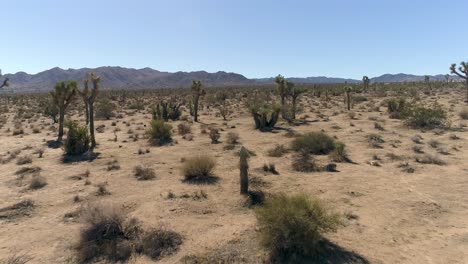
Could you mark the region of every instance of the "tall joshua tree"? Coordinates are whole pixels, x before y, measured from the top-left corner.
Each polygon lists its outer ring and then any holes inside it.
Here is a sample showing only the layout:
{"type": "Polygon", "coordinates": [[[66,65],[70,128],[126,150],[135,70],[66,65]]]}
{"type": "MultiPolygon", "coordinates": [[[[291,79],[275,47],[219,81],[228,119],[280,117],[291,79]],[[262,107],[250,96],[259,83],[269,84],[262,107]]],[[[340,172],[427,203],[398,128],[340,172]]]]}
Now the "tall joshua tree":
{"type": "Polygon", "coordinates": [[[370,80],[368,76],[363,76],[362,80],[363,84],[363,88],[365,92],[367,92],[369,87],[370,81],[370,80]]]}
{"type": "Polygon", "coordinates": [[[344,87],[345,95],[346,96],[345,99],[347,106],[347,108],[348,112],[351,108],[351,97],[352,87],[347,85],[347,86],[344,87]]]}
{"type": "Polygon", "coordinates": [[[56,83],[54,90],[50,92],[52,99],[53,103],[59,111],[59,128],[58,137],[57,141],[61,142],[63,137],[63,131],[65,111],[71,102],[76,92],[77,86],[77,81],[69,81],[67,82],[61,81],[56,83]]]}
{"type": "Polygon", "coordinates": [[[89,87],[89,78],[84,79],[84,87],[82,91],[78,90],[78,91],[82,98],[85,104],[86,112],[86,123],[89,124],[90,133],[91,139],[91,146],[93,149],[96,145],[94,129],[94,103],[99,91],[100,83],[100,77],[95,75],[95,74],[91,72],[90,77],[93,88],[90,92],[89,87]]]}
{"type": "Polygon", "coordinates": [[[205,91],[202,89],[202,85],[201,81],[197,81],[193,80],[192,83],[191,89],[193,98],[193,111],[194,121],[197,122],[198,122],[198,114],[199,100],[200,96],[203,96],[205,91]]]}
{"type": "Polygon", "coordinates": [[[293,120],[295,120],[296,116],[297,108],[297,99],[307,90],[301,87],[297,87],[292,83],[291,82],[292,86],[290,89],[289,95],[290,95],[292,103],[291,118],[293,120]]]}
{"type": "MultiPolygon", "coordinates": [[[[4,87],[8,87],[9,85],[9,79],[7,76],[0,85],[0,89],[2,89],[4,87]]],[[[2,73],[0,69],[0,77],[2,77],[2,73]]]]}
{"type": "Polygon", "coordinates": [[[458,71],[456,68],[456,64],[452,64],[450,68],[452,74],[455,74],[461,78],[465,80],[466,88],[466,96],[465,101],[468,105],[468,62],[460,62],[461,66],[458,67],[458,71]]]}
{"type": "Polygon", "coordinates": [[[288,95],[288,86],[287,82],[283,76],[279,74],[279,75],[275,77],[275,82],[277,85],[277,92],[280,97],[281,103],[281,110],[283,118],[285,118],[285,113],[286,107],[285,109],[286,98],[288,95]]]}
{"type": "Polygon", "coordinates": [[[240,193],[243,194],[248,194],[248,185],[249,181],[248,178],[248,168],[249,168],[248,164],[248,160],[249,154],[245,147],[242,147],[239,154],[240,156],[240,161],[239,165],[240,171],[240,193]]]}

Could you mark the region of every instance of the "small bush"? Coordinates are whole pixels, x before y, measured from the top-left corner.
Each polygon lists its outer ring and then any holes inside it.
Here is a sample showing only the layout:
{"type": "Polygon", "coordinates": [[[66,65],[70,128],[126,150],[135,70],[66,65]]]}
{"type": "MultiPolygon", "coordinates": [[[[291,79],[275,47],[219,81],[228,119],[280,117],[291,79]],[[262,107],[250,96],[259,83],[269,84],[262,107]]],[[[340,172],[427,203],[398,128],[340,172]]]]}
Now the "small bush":
{"type": "Polygon", "coordinates": [[[426,164],[433,164],[441,166],[442,165],[446,165],[447,163],[441,159],[439,157],[428,154],[424,154],[426,155],[419,156],[414,159],[419,163],[426,164]]]}
{"type": "Polygon", "coordinates": [[[209,134],[211,141],[212,144],[216,144],[219,143],[220,134],[218,129],[214,128],[211,128],[209,134]]]}
{"type": "Polygon", "coordinates": [[[319,249],[319,243],[323,238],[323,234],[331,231],[335,231],[340,223],[339,217],[336,213],[331,213],[319,200],[313,199],[304,194],[300,194],[292,196],[288,196],[281,194],[266,201],[265,206],[257,208],[255,212],[259,227],[260,239],[262,246],[269,250],[272,258],[280,261],[285,260],[293,261],[298,259],[303,256],[313,256],[319,249]]]}
{"type": "Polygon", "coordinates": [[[334,150],[331,153],[330,157],[332,161],[337,162],[350,162],[347,151],[346,150],[346,146],[344,143],[340,142],[337,142],[336,141],[334,150]]]}
{"type": "Polygon", "coordinates": [[[227,135],[227,143],[233,145],[238,143],[239,141],[239,135],[237,133],[233,132],[229,132],[227,135]]]}
{"type": "Polygon", "coordinates": [[[160,146],[168,143],[172,141],[172,125],[168,124],[161,120],[152,120],[150,125],[150,129],[147,132],[148,135],[150,139],[150,141],[153,145],[160,146]]]}
{"type": "Polygon", "coordinates": [[[190,134],[191,132],[191,127],[189,123],[181,123],[177,126],[178,130],[178,134],[184,136],[182,135],[190,134]]]}
{"type": "Polygon", "coordinates": [[[129,259],[132,253],[132,249],[138,244],[137,240],[141,232],[141,229],[136,219],[127,219],[125,213],[120,209],[110,205],[99,205],[95,206],[90,206],[84,209],[82,213],[84,227],[81,231],[80,238],[77,248],[77,260],[81,263],[87,263],[101,258],[112,262],[125,261],[129,259]]]}
{"type": "Polygon", "coordinates": [[[295,171],[304,172],[310,172],[319,171],[319,168],[315,161],[315,159],[311,156],[309,152],[305,151],[301,151],[298,153],[294,154],[292,164],[292,166],[295,171]]]}
{"type": "Polygon", "coordinates": [[[287,148],[283,145],[280,145],[278,143],[275,147],[269,150],[268,149],[267,155],[271,157],[281,157],[288,152],[287,148]]]}
{"type": "Polygon", "coordinates": [[[90,138],[87,127],[83,126],[83,127],[79,126],[77,122],[70,122],[66,124],[68,128],[67,137],[64,143],[65,154],[71,156],[79,155],[83,154],[89,150],[90,146],[90,138]]]}
{"type": "Polygon", "coordinates": [[[156,177],[154,169],[153,169],[149,167],[144,167],[140,165],[134,168],[135,178],[136,176],[137,180],[150,180],[155,178],[156,177]]]}
{"type": "Polygon", "coordinates": [[[33,175],[30,182],[29,187],[30,189],[34,190],[42,188],[47,185],[47,181],[46,180],[43,176],[39,175],[33,175]]]}
{"type": "Polygon", "coordinates": [[[114,160],[107,162],[107,170],[109,171],[114,170],[118,170],[120,169],[120,165],[118,161],[119,160],[114,159],[114,160]]]}
{"type": "Polygon", "coordinates": [[[201,155],[203,156],[198,156],[191,158],[186,159],[182,167],[182,172],[185,178],[185,181],[196,182],[211,182],[214,178],[212,174],[214,168],[215,168],[216,164],[215,160],[211,156],[201,155]]]}
{"type": "Polygon", "coordinates": [[[170,255],[177,251],[182,243],[182,236],[176,232],[161,228],[159,229],[154,229],[147,232],[143,235],[139,248],[139,252],[144,254],[148,256],[154,260],[156,260],[162,257],[170,255]]]}
{"type": "Polygon", "coordinates": [[[32,163],[32,159],[30,155],[23,155],[25,156],[18,157],[17,160],[16,164],[18,165],[22,165],[32,163]]]}
{"type": "Polygon", "coordinates": [[[311,154],[321,155],[326,154],[334,150],[335,146],[334,139],[322,132],[310,132],[300,136],[294,139],[292,142],[291,148],[296,151],[305,151],[311,154]]]}
{"type": "Polygon", "coordinates": [[[401,119],[405,117],[407,113],[408,104],[404,98],[403,98],[398,99],[394,98],[387,101],[387,107],[390,118],[399,119],[401,119]]]}
{"type": "Polygon", "coordinates": [[[413,106],[408,110],[408,114],[405,117],[405,123],[410,127],[415,128],[428,129],[441,128],[445,128],[449,126],[449,122],[448,117],[446,112],[440,104],[435,104],[429,107],[421,105],[417,105],[413,106]]]}

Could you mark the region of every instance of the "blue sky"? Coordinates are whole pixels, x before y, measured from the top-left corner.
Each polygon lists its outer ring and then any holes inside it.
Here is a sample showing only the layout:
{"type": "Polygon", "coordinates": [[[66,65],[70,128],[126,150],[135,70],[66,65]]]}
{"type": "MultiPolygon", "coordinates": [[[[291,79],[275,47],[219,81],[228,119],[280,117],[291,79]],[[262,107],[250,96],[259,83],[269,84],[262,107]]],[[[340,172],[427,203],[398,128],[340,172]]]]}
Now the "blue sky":
{"type": "Polygon", "coordinates": [[[20,71],[35,73],[54,67],[71,68],[109,66],[119,66],[137,68],[150,67],[164,72],[205,70],[211,72],[221,70],[240,73],[248,77],[269,77],[280,73],[288,77],[325,76],[360,78],[364,75],[372,77],[387,73],[446,74],[451,63],[468,60],[468,36],[467,21],[468,1],[404,0],[292,0],[288,1],[270,0],[169,0],[165,1],[135,0],[129,1],[93,0],[29,0],[0,0],[2,33],[0,44],[0,67],[5,74],[20,71]]]}

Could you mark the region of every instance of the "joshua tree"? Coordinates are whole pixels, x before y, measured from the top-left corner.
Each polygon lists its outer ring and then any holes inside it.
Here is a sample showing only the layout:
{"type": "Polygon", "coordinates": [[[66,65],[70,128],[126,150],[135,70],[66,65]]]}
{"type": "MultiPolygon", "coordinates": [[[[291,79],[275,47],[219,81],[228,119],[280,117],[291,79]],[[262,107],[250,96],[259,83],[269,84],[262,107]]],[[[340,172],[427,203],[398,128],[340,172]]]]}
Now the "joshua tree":
{"type": "Polygon", "coordinates": [[[444,75],[447,85],[449,83],[450,79],[450,75],[449,74],[445,74],[445,77],[444,75]]]}
{"type": "Polygon", "coordinates": [[[461,62],[461,67],[460,65],[457,72],[456,65],[457,64],[452,64],[450,68],[452,74],[456,74],[459,77],[465,80],[466,88],[466,96],[465,101],[468,105],[468,62],[461,62]]]}
{"type": "Polygon", "coordinates": [[[432,89],[430,80],[430,76],[426,75],[424,77],[424,81],[426,84],[427,86],[428,84],[429,89],[432,89]]]}
{"type": "Polygon", "coordinates": [[[364,88],[363,86],[363,88],[365,92],[367,92],[369,87],[370,82],[370,78],[369,80],[368,76],[363,76],[362,80],[364,88]]]}
{"type": "Polygon", "coordinates": [[[280,97],[281,109],[281,113],[283,118],[286,118],[286,106],[285,108],[286,101],[286,97],[287,97],[289,93],[289,89],[290,89],[295,85],[292,83],[288,83],[286,79],[281,75],[279,75],[275,77],[275,82],[277,85],[277,92],[280,97]]]}
{"type": "MultiPolygon", "coordinates": [[[[9,79],[10,78],[6,77],[5,78],[0,86],[0,90],[1,89],[4,87],[8,87],[9,85],[9,79]]],[[[0,77],[2,77],[2,73],[0,69],[0,77]]]]}
{"type": "Polygon", "coordinates": [[[176,102],[172,100],[169,102],[158,102],[156,106],[156,107],[153,108],[152,112],[152,116],[154,120],[163,120],[167,122],[170,119],[174,121],[180,118],[181,112],[179,108],[180,108],[181,104],[175,103],[176,102]]]}
{"type": "Polygon", "coordinates": [[[347,107],[348,112],[351,108],[351,97],[352,87],[350,86],[346,86],[344,87],[345,95],[345,99],[347,106],[347,107]]]}
{"type": "Polygon", "coordinates": [[[59,128],[58,137],[57,141],[61,142],[63,137],[63,131],[65,111],[71,102],[76,92],[77,86],[77,81],[70,81],[66,82],[62,81],[55,84],[54,90],[50,92],[51,98],[52,96],[53,103],[59,111],[59,128]]]}
{"type": "Polygon", "coordinates": [[[248,168],[249,168],[248,164],[248,160],[249,154],[245,147],[242,147],[239,154],[240,154],[240,161],[239,165],[240,169],[240,193],[243,194],[248,194],[248,186],[249,182],[248,177],[248,168]]]}
{"type": "Polygon", "coordinates": [[[99,91],[100,81],[100,77],[98,76],[96,77],[94,73],[90,73],[90,78],[93,85],[93,88],[90,92],[88,83],[90,82],[88,78],[84,79],[84,89],[79,92],[85,103],[87,124],[89,123],[90,134],[91,140],[91,146],[93,149],[96,145],[94,130],[94,103],[99,91]]]}
{"type": "Polygon", "coordinates": [[[297,100],[300,96],[302,94],[307,91],[306,90],[306,89],[298,87],[295,87],[293,83],[292,89],[291,87],[290,91],[290,95],[292,100],[291,119],[294,120],[295,120],[296,116],[297,106],[297,100]]]}
{"type": "Polygon", "coordinates": [[[202,88],[202,84],[200,80],[197,81],[193,80],[192,83],[191,89],[193,97],[193,111],[194,121],[197,122],[198,122],[198,114],[199,100],[200,96],[203,96],[205,92],[202,88]]]}

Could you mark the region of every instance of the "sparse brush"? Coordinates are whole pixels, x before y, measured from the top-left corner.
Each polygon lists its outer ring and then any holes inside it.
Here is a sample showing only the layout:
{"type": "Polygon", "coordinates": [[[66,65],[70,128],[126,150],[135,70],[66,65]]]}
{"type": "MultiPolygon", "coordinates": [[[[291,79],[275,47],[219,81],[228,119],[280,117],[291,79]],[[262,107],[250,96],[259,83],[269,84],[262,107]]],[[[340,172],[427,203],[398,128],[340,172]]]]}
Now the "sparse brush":
{"type": "Polygon", "coordinates": [[[459,114],[460,118],[464,120],[468,120],[468,107],[463,107],[463,108],[460,112],[459,114]]]}
{"type": "Polygon", "coordinates": [[[413,151],[416,153],[420,153],[418,154],[424,153],[423,147],[421,146],[415,145],[414,147],[413,145],[413,151]]]}
{"type": "Polygon", "coordinates": [[[98,187],[96,194],[97,195],[99,196],[110,195],[110,193],[107,189],[107,182],[103,182],[105,183],[100,183],[96,186],[98,187]]]}
{"type": "Polygon", "coordinates": [[[153,145],[160,146],[171,142],[172,140],[172,125],[168,124],[161,120],[152,120],[150,125],[150,129],[147,132],[150,141],[153,145]]]}
{"type": "Polygon", "coordinates": [[[267,151],[267,155],[271,157],[281,157],[288,152],[287,148],[283,145],[277,144],[275,147],[267,151]]]}
{"type": "Polygon", "coordinates": [[[34,190],[42,188],[46,186],[47,184],[47,183],[46,179],[42,176],[38,174],[32,176],[31,181],[29,185],[29,188],[32,190],[34,190]]]}
{"type": "Polygon", "coordinates": [[[433,148],[437,148],[441,143],[439,141],[432,139],[428,141],[428,144],[433,148]]]}
{"type": "Polygon", "coordinates": [[[117,159],[115,159],[113,160],[108,162],[107,165],[107,170],[109,171],[114,170],[118,170],[120,169],[120,165],[117,159]]]}
{"type": "Polygon", "coordinates": [[[212,144],[216,144],[219,143],[220,134],[218,129],[214,128],[210,128],[209,137],[210,135],[211,142],[212,144]]]}
{"type": "Polygon", "coordinates": [[[309,152],[305,151],[301,151],[299,152],[294,154],[292,164],[292,166],[295,171],[304,172],[310,172],[319,171],[319,168],[315,161],[315,159],[311,156],[309,152]]]}
{"type": "Polygon", "coordinates": [[[25,156],[18,157],[17,160],[16,164],[18,165],[22,165],[32,163],[32,159],[30,155],[23,155],[25,156]]]}
{"type": "Polygon", "coordinates": [[[165,228],[159,228],[157,229],[153,229],[144,233],[142,236],[141,242],[138,248],[139,252],[144,254],[154,260],[157,260],[165,256],[171,255],[178,250],[182,242],[182,236],[176,232],[165,228]]]}
{"type": "Polygon", "coordinates": [[[191,125],[189,123],[185,122],[183,123],[178,124],[177,129],[178,127],[178,134],[183,136],[187,134],[190,134],[191,132],[191,125]]]}
{"type": "Polygon", "coordinates": [[[421,156],[417,156],[415,159],[418,163],[427,164],[444,165],[448,164],[447,163],[441,159],[439,157],[428,154],[425,154],[421,156]]]}
{"type": "Polygon", "coordinates": [[[156,176],[154,169],[150,168],[151,167],[146,167],[139,165],[134,168],[134,174],[138,181],[139,180],[150,180],[155,178],[156,176]]]}
{"type": "Polygon", "coordinates": [[[374,124],[374,128],[381,131],[384,131],[385,129],[380,123],[376,122],[374,124]]]}
{"type": "Polygon", "coordinates": [[[332,151],[330,155],[330,159],[335,162],[351,162],[351,160],[349,159],[345,144],[341,142],[335,142],[335,147],[333,151],[332,151]]]}
{"type": "Polygon", "coordinates": [[[334,150],[335,146],[335,142],[333,138],[322,132],[309,132],[309,133],[299,136],[292,141],[291,148],[297,152],[302,151],[307,152],[311,154],[322,155],[327,154],[334,150]]]}
{"type": "Polygon", "coordinates": [[[18,252],[17,251],[10,253],[8,256],[2,259],[0,259],[0,263],[5,264],[26,264],[33,260],[33,257],[28,254],[23,252],[18,252]]]}
{"type": "Polygon", "coordinates": [[[272,259],[280,262],[289,261],[297,261],[304,256],[314,256],[320,249],[319,243],[323,238],[323,234],[335,231],[341,223],[339,215],[332,212],[320,201],[312,198],[304,194],[299,194],[292,196],[288,196],[284,194],[280,194],[269,199],[263,207],[257,208],[255,212],[259,228],[260,239],[261,245],[270,251],[272,259]]]}
{"type": "Polygon", "coordinates": [[[201,155],[195,157],[187,158],[182,166],[182,173],[185,177],[185,181],[190,182],[212,183],[217,179],[213,175],[213,170],[216,165],[216,161],[212,157],[205,155],[201,155]]]}
{"type": "Polygon", "coordinates": [[[226,139],[227,143],[232,145],[240,143],[239,142],[239,134],[238,134],[234,132],[229,132],[226,139]]]}

